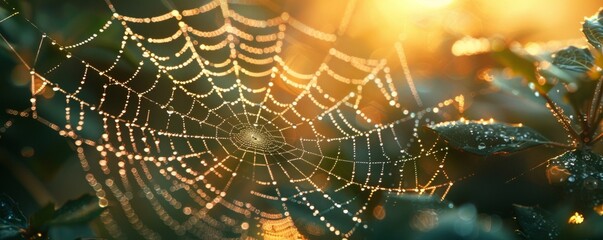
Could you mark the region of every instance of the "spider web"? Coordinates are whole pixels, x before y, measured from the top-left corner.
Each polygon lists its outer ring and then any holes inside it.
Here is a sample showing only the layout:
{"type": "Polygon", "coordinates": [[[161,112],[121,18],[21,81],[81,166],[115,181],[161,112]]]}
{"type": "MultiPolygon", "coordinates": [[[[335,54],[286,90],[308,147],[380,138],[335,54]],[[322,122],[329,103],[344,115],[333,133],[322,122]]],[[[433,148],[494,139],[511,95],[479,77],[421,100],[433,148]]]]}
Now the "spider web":
{"type": "Polygon", "coordinates": [[[340,23],[333,33],[310,26],[286,11],[264,11],[264,15],[253,17],[253,13],[266,7],[251,2],[222,0],[146,3],[143,10],[106,1],[110,13],[105,24],[81,42],[61,41],[47,35],[8,4],[0,26],[16,21],[23,21],[38,34],[39,44],[29,49],[34,57],[29,59],[2,34],[3,40],[28,70],[31,80],[31,107],[25,111],[8,111],[14,115],[32,117],[49,126],[63,136],[73,139],[88,182],[100,200],[101,206],[110,206],[101,217],[107,231],[114,238],[142,237],[152,239],[176,236],[191,238],[297,238],[324,236],[350,238],[356,232],[370,229],[371,221],[377,218],[375,203],[388,194],[438,194],[443,198],[453,184],[444,170],[447,148],[438,140],[428,140],[421,137],[420,127],[451,115],[464,104],[462,96],[440,102],[434,107],[421,109],[422,102],[412,80],[401,43],[391,44],[389,57],[377,58],[360,57],[346,52],[344,35],[355,10],[355,0],[350,1],[344,9],[340,23]],[[402,88],[409,93],[398,94],[402,88]],[[394,80],[395,76],[406,81],[394,80]]]}

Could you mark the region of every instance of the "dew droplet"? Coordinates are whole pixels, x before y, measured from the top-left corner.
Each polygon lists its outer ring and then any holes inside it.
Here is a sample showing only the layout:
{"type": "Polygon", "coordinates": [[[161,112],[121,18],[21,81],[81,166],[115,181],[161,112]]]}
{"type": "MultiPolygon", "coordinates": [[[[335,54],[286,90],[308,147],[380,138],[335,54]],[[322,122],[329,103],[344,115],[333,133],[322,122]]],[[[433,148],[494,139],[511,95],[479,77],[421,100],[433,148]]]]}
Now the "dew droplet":
{"type": "Polygon", "coordinates": [[[482,142],[483,143],[479,143],[478,148],[480,150],[482,150],[486,148],[486,145],[482,142]]]}
{"type": "Polygon", "coordinates": [[[167,109],[167,113],[170,115],[174,113],[174,109],[173,106],[168,106],[167,109]]]}
{"type": "Polygon", "coordinates": [[[574,182],[575,181],[575,177],[573,176],[569,176],[568,178],[568,182],[574,182]]]}

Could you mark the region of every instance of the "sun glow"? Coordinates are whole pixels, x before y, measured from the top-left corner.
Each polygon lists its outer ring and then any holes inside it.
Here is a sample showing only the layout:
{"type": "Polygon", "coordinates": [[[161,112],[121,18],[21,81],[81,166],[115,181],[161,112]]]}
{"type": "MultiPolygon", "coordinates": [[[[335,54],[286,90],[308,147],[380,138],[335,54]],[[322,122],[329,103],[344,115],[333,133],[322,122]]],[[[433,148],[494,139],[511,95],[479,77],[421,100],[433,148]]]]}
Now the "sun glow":
{"type": "Polygon", "coordinates": [[[568,223],[571,224],[580,224],[584,222],[584,220],[585,220],[583,215],[577,212],[575,212],[574,215],[573,215],[568,219],[568,223]]]}
{"type": "Polygon", "coordinates": [[[433,8],[440,8],[445,7],[451,4],[454,0],[414,0],[412,2],[422,6],[433,8]]]}

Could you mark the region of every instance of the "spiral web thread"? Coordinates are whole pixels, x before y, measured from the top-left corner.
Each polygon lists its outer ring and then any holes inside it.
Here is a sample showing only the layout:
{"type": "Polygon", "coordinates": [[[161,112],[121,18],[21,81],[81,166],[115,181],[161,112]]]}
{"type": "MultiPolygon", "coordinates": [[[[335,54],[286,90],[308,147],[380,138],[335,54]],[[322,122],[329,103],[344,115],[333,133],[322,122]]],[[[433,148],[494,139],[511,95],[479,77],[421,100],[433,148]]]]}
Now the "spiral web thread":
{"type": "MultiPolygon", "coordinates": [[[[444,170],[447,148],[439,141],[423,141],[418,130],[423,125],[439,119],[463,106],[462,96],[440,102],[436,107],[413,111],[406,109],[421,106],[421,100],[412,81],[401,43],[391,45],[393,58],[374,59],[353,56],[336,46],[354,13],[355,0],[349,1],[336,32],[330,33],[308,26],[285,11],[267,19],[253,19],[236,10],[252,3],[222,1],[198,2],[192,7],[176,7],[176,3],[164,2],[165,13],[151,16],[129,16],[108,0],[107,5],[112,13],[105,25],[79,43],[65,44],[47,35],[27,19],[21,18],[39,33],[39,44],[30,61],[2,35],[3,40],[29,71],[32,91],[31,108],[25,111],[8,110],[10,114],[36,118],[63,136],[73,139],[87,180],[100,199],[99,204],[110,207],[101,217],[107,232],[114,238],[129,238],[139,236],[150,239],[178,236],[189,238],[302,238],[309,236],[336,236],[349,239],[356,231],[370,229],[370,220],[375,218],[372,200],[380,193],[438,194],[443,198],[453,184],[444,170]],[[114,45],[112,63],[99,61],[86,51],[108,42],[114,45]],[[413,103],[400,104],[399,83],[393,79],[394,69],[401,69],[413,103]],[[397,116],[392,121],[380,119],[370,112],[370,106],[378,105],[397,116]],[[306,52],[291,54],[288,47],[300,44],[311,47],[306,52]],[[50,117],[58,105],[64,107],[64,119],[50,117]],[[293,58],[306,55],[310,60],[300,64],[293,58]]],[[[21,17],[20,13],[6,5],[0,26],[21,17]]]]}

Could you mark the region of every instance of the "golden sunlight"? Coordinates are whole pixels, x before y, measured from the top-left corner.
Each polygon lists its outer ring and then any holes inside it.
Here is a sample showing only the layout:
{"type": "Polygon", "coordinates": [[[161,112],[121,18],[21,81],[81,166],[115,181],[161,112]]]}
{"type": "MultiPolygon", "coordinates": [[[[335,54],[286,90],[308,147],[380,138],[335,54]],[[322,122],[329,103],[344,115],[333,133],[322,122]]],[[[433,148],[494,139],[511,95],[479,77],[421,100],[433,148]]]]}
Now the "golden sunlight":
{"type": "Polygon", "coordinates": [[[568,219],[568,223],[571,224],[579,224],[583,223],[585,219],[583,215],[581,213],[575,212],[574,215],[573,215],[568,219]]]}
{"type": "Polygon", "coordinates": [[[0,204],[0,240],[6,236],[27,239],[70,239],[79,238],[128,239],[513,239],[521,235],[528,239],[576,238],[603,239],[603,231],[583,232],[603,225],[603,108],[603,11],[600,0],[577,1],[559,0],[227,0],[96,0],[82,1],[0,0],[0,153],[0,204]],[[30,218],[20,212],[19,205],[29,214],[41,209],[30,218]],[[84,216],[74,216],[79,205],[84,216]]]}

